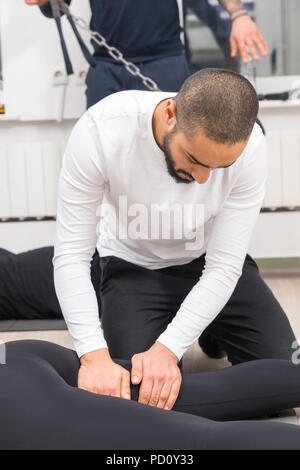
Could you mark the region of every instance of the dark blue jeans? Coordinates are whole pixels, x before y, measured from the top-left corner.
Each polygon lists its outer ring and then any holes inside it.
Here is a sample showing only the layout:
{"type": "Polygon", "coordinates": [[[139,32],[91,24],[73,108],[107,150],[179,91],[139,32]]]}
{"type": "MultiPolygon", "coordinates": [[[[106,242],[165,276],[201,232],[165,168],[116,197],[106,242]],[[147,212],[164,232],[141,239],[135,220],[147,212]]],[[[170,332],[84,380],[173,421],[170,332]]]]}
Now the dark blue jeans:
{"type": "MultiPolygon", "coordinates": [[[[87,108],[93,105],[110,94],[124,90],[147,90],[141,79],[129,73],[122,64],[98,59],[98,65],[94,68],[90,67],[86,80],[87,90],[86,88],[87,108]]],[[[184,54],[174,56],[167,57],[145,62],[136,63],[143,75],[149,77],[156,82],[161,91],[177,92],[190,73],[187,61],[184,54]]]]}

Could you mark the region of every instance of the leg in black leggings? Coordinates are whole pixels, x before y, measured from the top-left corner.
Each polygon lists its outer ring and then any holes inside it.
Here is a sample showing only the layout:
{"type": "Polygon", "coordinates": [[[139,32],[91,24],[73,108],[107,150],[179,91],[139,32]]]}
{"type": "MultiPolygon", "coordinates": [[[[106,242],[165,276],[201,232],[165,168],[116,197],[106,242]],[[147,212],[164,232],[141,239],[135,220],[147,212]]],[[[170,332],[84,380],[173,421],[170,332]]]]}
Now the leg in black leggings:
{"type": "MultiPolygon", "coordinates": [[[[53,279],[53,269],[52,260],[54,253],[54,246],[48,246],[16,254],[0,248],[0,320],[23,319],[50,319],[63,318],[60,306],[55,291],[53,279]]],[[[91,262],[91,280],[95,291],[100,312],[101,304],[99,292],[100,280],[101,274],[99,260],[99,255],[96,249],[91,262]]]]}
{"type": "MultiPolygon", "coordinates": [[[[183,374],[181,390],[173,409],[169,411],[137,403],[138,386],[131,386],[132,400],[91,393],[76,387],[79,364],[76,352],[45,341],[24,340],[6,343],[6,365],[0,365],[0,449],[169,449],[300,449],[300,430],[298,426],[286,424],[256,421],[235,421],[300,405],[300,367],[287,360],[271,359],[252,361],[214,372],[191,374],[183,374]]],[[[130,361],[115,359],[117,363],[130,370],[130,361]]]]}

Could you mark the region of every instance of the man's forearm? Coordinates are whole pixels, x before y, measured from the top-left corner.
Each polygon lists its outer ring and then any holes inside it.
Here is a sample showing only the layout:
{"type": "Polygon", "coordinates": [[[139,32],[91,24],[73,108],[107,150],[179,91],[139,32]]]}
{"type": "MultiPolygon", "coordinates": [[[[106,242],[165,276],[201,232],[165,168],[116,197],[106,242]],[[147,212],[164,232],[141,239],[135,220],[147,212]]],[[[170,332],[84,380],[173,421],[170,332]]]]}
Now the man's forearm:
{"type": "Polygon", "coordinates": [[[179,361],[187,349],[201,334],[206,328],[215,318],[225,306],[232,294],[241,273],[241,268],[235,272],[230,273],[226,266],[214,270],[210,269],[207,273],[206,268],[197,284],[192,289],[184,300],[175,316],[161,335],[156,340],[171,350],[177,357],[179,361]],[[225,270],[229,272],[224,274],[225,270]]]}
{"type": "Polygon", "coordinates": [[[241,12],[239,11],[245,10],[245,8],[242,1],[240,0],[219,0],[220,5],[229,13],[230,17],[236,13],[241,12]]]}

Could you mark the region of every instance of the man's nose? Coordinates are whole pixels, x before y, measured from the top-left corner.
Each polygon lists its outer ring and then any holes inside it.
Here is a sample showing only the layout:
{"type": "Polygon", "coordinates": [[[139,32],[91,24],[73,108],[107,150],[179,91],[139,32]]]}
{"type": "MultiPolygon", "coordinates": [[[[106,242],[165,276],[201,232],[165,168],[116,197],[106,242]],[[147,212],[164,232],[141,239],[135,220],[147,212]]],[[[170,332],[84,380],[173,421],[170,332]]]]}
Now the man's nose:
{"type": "Polygon", "coordinates": [[[202,168],[200,171],[200,169],[196,171],[197,170],[192,171],[191,174],[195,181],[200,184],[204,184],[209,178],[211,170],[210,168],[206,169],[202,168]]]}

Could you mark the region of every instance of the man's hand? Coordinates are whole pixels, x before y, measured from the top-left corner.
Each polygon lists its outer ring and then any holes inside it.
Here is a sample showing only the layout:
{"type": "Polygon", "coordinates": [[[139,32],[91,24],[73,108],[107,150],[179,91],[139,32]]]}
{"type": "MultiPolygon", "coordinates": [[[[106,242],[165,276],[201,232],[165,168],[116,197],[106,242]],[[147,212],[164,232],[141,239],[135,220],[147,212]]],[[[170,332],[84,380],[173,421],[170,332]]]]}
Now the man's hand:
{"type": "Polygon", "coordinates": [[[131,360],[132,364],[131,375],[131,380],[134,385],[141,383],[138,402],[161,408],[172,409],[177,398],[181,386],[182,378],[180,370],[177,364],[178,360],[177,356],[169,349],[161,343],[157,342],[149,349],[145,352],[134,355],[131,360]]]}
{"type": "Polygon", "coordinates": [[[48,0],[25,0],[25,3],[29,5],[38,5],[42,6],[48,3],[48,0]]]}
{"type": "MultiPolygon", "coordinates": [[[[260,30],[254,22],[249,16],[242,16],[235,19],[232,23],[230,38],[231,52],[231,57],[235,57],[238,51],[239,50],[242,61],[246,63],[249,62],[246,46],[248,46],[250,52],[254,60],[259,60],[259,56],[257,50],[257,48],[264,57],[269,53],[269,48],[267,43],[265,39],[260,30]]],[[[235,15],[238,16],[239,12],[235,15]]]]}
{"type": "Polygon", "coordinates": [[[113,361],[110,356],[107,348],[104,348],[84,354],[80,359],[81,363],[78,376],[78,388],[80,388],[94,393],[113,396],[128,399],[130,400],[131,396],[130,391],[130,372],[113,361]]]}

